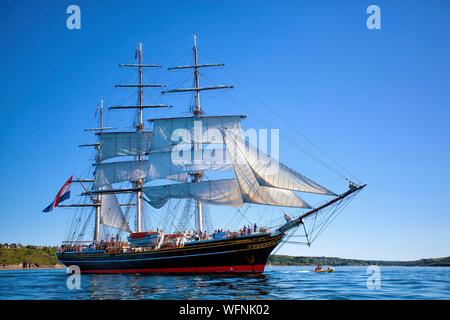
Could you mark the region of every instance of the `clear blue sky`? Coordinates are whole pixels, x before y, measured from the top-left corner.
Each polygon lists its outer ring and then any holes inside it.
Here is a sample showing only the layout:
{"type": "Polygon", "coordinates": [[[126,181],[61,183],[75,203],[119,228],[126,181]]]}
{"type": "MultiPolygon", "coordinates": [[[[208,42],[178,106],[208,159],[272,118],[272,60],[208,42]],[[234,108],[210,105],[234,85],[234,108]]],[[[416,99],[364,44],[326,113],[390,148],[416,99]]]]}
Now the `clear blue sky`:
{"type": "MultiPolygon", "coordinates": [[[[226,70],[207,73],[208,81],[236,84],[236,89],[231,93],[245,108],[225,95],[210,96],[203,101],[209,114],[242,113],[250,115],[245,126],[281,128],[281,161],[339,191],[345,190],[345,183],[330,171],[307,163],[307,157],[285,141],[293,139],[313,151],[311,146],[261,104],[256,97],[278,112],[368,186],[312,247],[287,246],[280,252],[299,255],[318,255],[380,259],[411,259],[450,255],[450,59],[450,1],[180,1],[2,1],[0,5],[0,98],[1,106],[0,129],[1,154],[0,161],[0,241],[55,245],[62,240],[69,212],[58,210],[49,215],[41,213],[67,177],[86,168],[89,153],[78,148],[78,144],[91,141],[83,129],[96,125],[94,111],[98,99],[103,97],[107,105],[135,101],[132,92],[112,88],[116,82],[134,80],[132,74],[116,67],[118,63],[133,61],[134,49],[138,41],[144,42],[146,62],[166,65],[189,63],[193,32],[198,32],[201,62],[226,62],[226,70]],[[382,29],[373,31],[366,29],[366,9],[369,4],[379,4],[382,14],[382,29]],[[74,3],[81,7],[81,30],[69,31],[66,27],[66,7],[74,3]]],[[[187,109],[186,97],[162,98],[156,93],[153,100],[177,104],[173,111],[157,111],[145,117],[178,114],[187,109]]],[[[156,72],[146,80],[174,84],[183,80],[185,75],[156,72]]],[[[126,121],[115,114],[107,114],[107,120],[113,125],[124,125],[126,121]]]]}

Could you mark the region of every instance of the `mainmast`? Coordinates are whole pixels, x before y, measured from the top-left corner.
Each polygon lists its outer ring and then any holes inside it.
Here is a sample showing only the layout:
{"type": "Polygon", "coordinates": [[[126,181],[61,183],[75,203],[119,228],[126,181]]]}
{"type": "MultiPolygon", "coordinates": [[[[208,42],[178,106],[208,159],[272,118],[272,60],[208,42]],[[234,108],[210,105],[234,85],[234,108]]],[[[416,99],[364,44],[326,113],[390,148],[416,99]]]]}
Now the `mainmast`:
{"type": "MultiPolygon", "coordinates": [[[[141,132],[144,130],[143,119],[143,111],[142,107],[143,103],[143,66],[142,68],[143,50],[142,43],[139,43],[139,65],[138,69],[139,73],[139,99],[138,120],[138,124],[136,128],[137,132],[141,132]]],[[[141,199],[142,193],[140,190],[136,192],[136,229],[137,233],[142,231],[142,203],[141,199]]],[[[144,182],[142,178],[135,181],[135,187],[139,189],[143,186],[144,182]]],[[[138,161],[142,161],[142,157],[139,155],[137,155],[138,161]]]]}
{"type": "MultiPolygon", "coordinates": [[[[195,92],[195,105],[193,111],[193,113],[196,117],[202,114],[201,106],[200,101],[200,91],[198,90],[200,87],[199,71],[198,64],[197,38],[197,36],[194,32],[193,60],[194,68],[194,75],[195,89],[198,89],[195,92]]],[[[203,232],[203,208],[201,200],[196,200],[196,229],[199,234],[203,232]]],[[[198,182],[201,181],[203,173],[201,172],[196,172],[192,174],[194,182],[198,182]]],[[[194,146],[196,152],[202,149],[202,145],[196,142],[194,146]]]]}
{"type": "Polygon", "coordinates": [[[139,108],[138,121],[137,130],[138,132],[142,132],[144,128],[143,125],[143,107],[142,109],[143,101],[143,86],[142,88],[143,82],[143,68],[142,64],[143,54],[143,50],[142,43],[139,43],[139,72],[139,108]]]}
{"type": "Polygon", "coordinates": [[[195,107],[193,113],[197,116],[201,114],[202,113],[201,109],[200,100],[200,91],[198,90],[200,87],[199,71],[198,62],[197,40],[197,36],[195,33],[194,35],[193,58],[194,62],[194,73],[195,89],[198,89],[195,93],[195,107]]]}
{"type": "MultiPolygon", "coordinates": [[[[138,68],[138,84],[119,84],[115,87],[134,88],[138,88],[138,106],[114,106],[109,109],[138,109],[138,122],[136,126],[136,131],[140,133],[144,132],[143,115],[143,109],[148,108],[156,108],[171,107],[167,105],[143,105],[143,88],[159,88],[165,86],[161,84],[143,84],[143,68],[148,67],[158,68],[162,66],[158,65],[152,64],[143,64],[143,44],[139,43],[135,53],[135,59],[138,59],[138,64],[120,64],[119,67],[133,67],[138,68]]],[[[144,184],[144,179],[138,179],[132,182],[136,190],[136,232],[142,232],[142,218],[143,210],[141,197],[142,193],[141,189],[144,184]]],[[[137,157],[137,161],[144,161],[143,156],[139,155],[137,157]]]]}
{"type": "MultiPolygon", "coordinates": [[[[206,67],[220,67],[225,65],[223,64],[199,64],[198,61],[197,36],[194,32],[193,41],[194,39],[193,52],[193,65],[172,67],[167,70],[188,69],[194,69],[194,88],[188,88],[174,89],[161,92],[164,93],[191,92],[195,92],[195,105],[192,112],[195,117],[200,117],[203,113],[202,111],[200,97],[200,91],[220,89],[230,89],[234,86],[226,85],[221,85],[209,87],[200,87],[200,76],[199,69],[206,67]]],[[[203,233],[203,209],[201,200],[196,200],[196,229],[197,233],[203,233]]],[[[192,182],[201,182],[203,175],[203,171],[197,171],[192,173],[191,172],[192,182]]],[[[202,143],[194,142],[194,149],[197,153],[202,150],[202,143]]]]}
{"type": "MultiPolygon", "coordinates": [[[[94,202],[96,204],[95,209],[95,219],[94,238],[94,242],[96,242],[100,241],[100,213],[101,207],[100,209],[101,203],[101,194],[98,194],[94,202]]],[[[99,114],[99,128],[103,128],[103,99],[101,99],[99,104],[97,110],[99,114]]]]}

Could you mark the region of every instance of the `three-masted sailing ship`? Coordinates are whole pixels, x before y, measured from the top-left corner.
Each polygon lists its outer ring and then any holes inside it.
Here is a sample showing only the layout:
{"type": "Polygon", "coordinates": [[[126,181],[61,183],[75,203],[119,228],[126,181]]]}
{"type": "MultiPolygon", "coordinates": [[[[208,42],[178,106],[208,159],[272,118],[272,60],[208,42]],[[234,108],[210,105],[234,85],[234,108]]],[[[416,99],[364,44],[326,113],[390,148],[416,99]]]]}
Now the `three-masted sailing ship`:
{"type": "Polygon", "coordinates": [[[204,115],[199,94],[204,91],[230,89],[229,85],[200,86],[200,69],[223,66],[223,64],[199,64],[196,38],[194,34],[193,64],[168,68],[170,70],[192,70],[194,75],[193,87],[162,91],[163,94],[188,92],[194,95],[194,105],[189,116],[149,119],[151,130],[145,128],[143,113],[145,109],[167,108],[172,106],[160,104],[144,104],[143,93],[145,88],[163,88],[161,84],[143,84],[143,69],[162,67],[154,64],[144,64],[142,43],[136,50],[136,63],[120,64],[124,67],[138,70],[138,83],[116,85],[116,87],[137,88],[138,98],[136,105],[110,106],[111,110],[137,110],[137,122],[133,131],[120,131],[103,125],[103,103],[98,107],[100,122],[98,128],[87,129],[95,133],[96,142],[80,146],[93,147],[96,153],[92,176],[87,178],[70,177],[46,212],[57,207],[76,208],[77,212],[69,228],[68,239],[58,248],[57,259],[66,266],[77,265],[83,273],[163,273],[236,272],[263,273],[269,254],[293,237],[296,231],[303,230],[306,244],[310,245],[314,238],[313,232],[320,232],[329,222],[331,217],[344,207],[365,185],[350,182],[347,191],[337,194],[283,164],[249,143],[244,137],[241,124],[246,117],[242,115],[204,115]],[[246,206],[275,207],[282,222],[274,226],[259,226],[254,222],[238,230],[214,227],[208,210],[220,206],[240,210],[246,206]],[[145,206],[159,210],[166,209],[166,217],[161,217],[158,227],[149,229],[143,221],[145,206]],[[70,184],[82,186],[81,203],[60,204],[70,197],[70,184]],[[320,205],[312,207],[300,197],[303,192],[327,197],[320,205]],[[231,178],[211,179],[209,172],[229,172],[231,178]],[[295,209],[295,214],[286,214],[287,208],[295,209]],[[93,224],[93,234],[87,231],[89,224],[93,224]],[[308,221],[314,223],[313,227],[306,227],[308,221]],[[86,222],[80,222],[82,217],[87,217],[86,222]]]}

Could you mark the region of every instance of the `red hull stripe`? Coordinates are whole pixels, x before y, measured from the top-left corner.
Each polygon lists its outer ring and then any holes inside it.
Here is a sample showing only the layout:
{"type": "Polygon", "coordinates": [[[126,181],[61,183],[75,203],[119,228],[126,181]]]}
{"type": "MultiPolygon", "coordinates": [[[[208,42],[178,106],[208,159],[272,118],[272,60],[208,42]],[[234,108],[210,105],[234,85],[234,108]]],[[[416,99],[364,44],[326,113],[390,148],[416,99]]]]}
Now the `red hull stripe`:
{"type": "Polygon", "coordinates": [[[244,273],[249,272],[256,273],[260,273],[264,271],[265,265],[248,265],[226,266],[193,267],[160,268],[152,268],[130,269],[125,269],[85,270],[81,270],[82,273],[102,274],[106,274],[143,273],[244,273]]]}

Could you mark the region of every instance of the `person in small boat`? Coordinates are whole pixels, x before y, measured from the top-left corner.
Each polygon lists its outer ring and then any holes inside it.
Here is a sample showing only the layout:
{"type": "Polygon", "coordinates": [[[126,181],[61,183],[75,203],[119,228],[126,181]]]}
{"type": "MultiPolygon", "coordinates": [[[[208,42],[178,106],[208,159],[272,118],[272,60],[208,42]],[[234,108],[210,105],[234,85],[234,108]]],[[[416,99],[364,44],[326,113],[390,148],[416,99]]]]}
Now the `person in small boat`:
{"type": "Polygon", "coordinates": [[[319,264],[318,264],[315,269],[315,273],[316,272],[322,271],[322,266],[319,264]]]}

